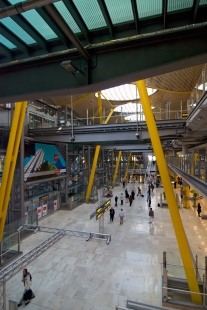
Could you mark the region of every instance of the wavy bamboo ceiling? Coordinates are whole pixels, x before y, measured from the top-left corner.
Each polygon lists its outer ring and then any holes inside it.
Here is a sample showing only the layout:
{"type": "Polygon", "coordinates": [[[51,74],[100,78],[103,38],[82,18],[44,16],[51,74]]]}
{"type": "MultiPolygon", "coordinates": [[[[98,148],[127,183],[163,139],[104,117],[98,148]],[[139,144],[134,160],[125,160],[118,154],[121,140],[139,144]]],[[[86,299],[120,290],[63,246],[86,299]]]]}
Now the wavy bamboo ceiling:
{"type": "MultiPolygon", "coordinates": [[[[181,104],[182,101],[182,108],[183,110],[187,109],[187,101],[192,99],[196,100],[196,84],[201,84],[202,82],[201,78],[202,70],[205,70],[205,65],[200,65],[154,77],[145,80],[148,87],[156,88],[157,92],[150,97],[151,105],[155,107],[154,111],[160,111],[161,108],[164,112],[167,102],[171,102],[171,110],[180,110],[181,104]]],[[[86,117],[87,109],[90,117],[98,114],[98,101],[97,97],[93,94],[84,94],[80,95],[76,95],[54,98],[47,99],[46,103],[62,107],[69,103],[70,107],[71,100],[73,103],[74,101],[73,108],[79,117],[86,117]],[[86,98],[76,103],[75,101],[83,97],[87,97],[86,98]]],[[[105,115],[107,116],[111,108],[121,105],[129,101],[109,101],[102,99],[102,104],[105,111],[105,115]]],[[[202,91],[199,91],[199,99],[202,95],[202,91]]]]}

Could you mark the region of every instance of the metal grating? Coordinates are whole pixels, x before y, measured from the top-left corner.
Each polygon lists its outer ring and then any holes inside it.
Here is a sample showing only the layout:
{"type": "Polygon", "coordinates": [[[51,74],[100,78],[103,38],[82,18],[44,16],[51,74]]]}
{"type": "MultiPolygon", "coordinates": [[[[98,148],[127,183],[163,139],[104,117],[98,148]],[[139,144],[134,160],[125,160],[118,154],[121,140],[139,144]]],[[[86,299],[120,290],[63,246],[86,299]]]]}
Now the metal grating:
{"type": "Polygon", "coordinates": [[[79,27],[78,26],[70,13],[65,5],[62,1],[60,1],[55,3],[54,4],[54,5],[61,15],[65,21],[74,33],[81,33],[81,31],[79,27]]]}
{"type": "Polygon", "coordinates": [[[17,36],[24,42],[29,45],[34,44],[37,42],[26,32],[14,21],[9,17],[6,18],[2,19],[1,18],[1,23],[5,26],[12,32],[17,36]]]}
{"type": "Polygon", "coordinates": [[[73,1],[82,17],[89,30],[91,30],[106,27],[106,23],[103,16],[99,6],[97,2],[97,0],[89,0],[85,1],[81,0],[73,0],[73,1]]]}
{"type": "Polygon", "coordinates": [[[106,5],[110,16],[113,24],[118,24],[127,22],[135,20],[134,19],[131,3],[131,0],[126,0],[122,1],[116,0],[105,0],[106,5]]]}
{"type": "MultiPolygon", "coordinates": [[[[21,14],[39,33],[39,34],[47,40],[50,40],[58,38],[57,36],[44,20],[36,11],[35,9],[28,11],[21,14]]],[[[12,4],[14,4],[25,1],[26,0],[10,0],[8,1],[12,4]]]]}
{"type": "Polygon", "coordinates": [[[9,49],[13,49],[17,48],[17,47],[3,36],[0,34],[0,43],[1,43],[9,49]]]}
{"type": "Polygon", "coordinates": [[[137,4],[138,11],[138,15],[140,19],[149,17],[154,16],[161,15],[162,13],[162,0],[136,0],[137,4]]]}
{"type": "Polygon", "coordinates": [[[190,8],[192,8],[193,4],[193,0],[184,0],[180,1],[174,0],[169,0],[168,2],[168,6],[167,11],[169,12],[178,11],[190,8]]]}

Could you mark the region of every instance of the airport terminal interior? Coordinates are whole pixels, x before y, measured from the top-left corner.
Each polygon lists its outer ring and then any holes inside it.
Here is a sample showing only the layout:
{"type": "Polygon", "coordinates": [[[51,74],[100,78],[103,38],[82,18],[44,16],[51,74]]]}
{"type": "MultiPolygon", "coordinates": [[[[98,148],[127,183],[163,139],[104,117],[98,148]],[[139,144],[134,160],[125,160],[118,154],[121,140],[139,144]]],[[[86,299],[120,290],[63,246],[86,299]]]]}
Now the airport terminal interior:
{"type": "Polygon", "coordinates": [[[20,307],[35,310],[114,310],[207,309],[207,106],[207,0],[81,0],[0,0],[0,310],[14,310],[20,307]],[[27,271],[22,279],[22,272],[26,267],[27,271]]]}

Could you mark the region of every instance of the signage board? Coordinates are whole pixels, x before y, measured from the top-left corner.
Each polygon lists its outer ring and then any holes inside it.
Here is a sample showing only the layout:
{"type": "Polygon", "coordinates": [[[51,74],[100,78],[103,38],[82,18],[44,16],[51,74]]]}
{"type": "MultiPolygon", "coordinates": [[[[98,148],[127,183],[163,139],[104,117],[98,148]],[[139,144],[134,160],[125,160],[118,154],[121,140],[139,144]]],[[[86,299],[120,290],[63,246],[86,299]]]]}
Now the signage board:
{"type": "Polygon", "coordinates": [[[42,217],[42,207],[38,207],[37,209],[38,219],[42,217]]]}
{"type": "Polygon", "coordinates": [[[49,195],[45,195],[40,197],[39,196],[39,201],[41,201],[45,200],[49,198],[49,195]]]}
{"type": "Polygon", "coordinates": [[[48,215],[47,214],[47,204],[44,204],[42,207],[42,216],[48,215]]]}
{"type": "Polygon", "coordinates": [[[97,207],[95,211],[90,215],[90,219],[91,219],[96,216],[96,220],[97,220],[111,207],[111,201],[110,199],[106,201],[97,207]]]}
{"type": "Polygon", "coordinates": [[[54,200],[54,211],[58,210],[57,209],[57,200],[54,200]]]}

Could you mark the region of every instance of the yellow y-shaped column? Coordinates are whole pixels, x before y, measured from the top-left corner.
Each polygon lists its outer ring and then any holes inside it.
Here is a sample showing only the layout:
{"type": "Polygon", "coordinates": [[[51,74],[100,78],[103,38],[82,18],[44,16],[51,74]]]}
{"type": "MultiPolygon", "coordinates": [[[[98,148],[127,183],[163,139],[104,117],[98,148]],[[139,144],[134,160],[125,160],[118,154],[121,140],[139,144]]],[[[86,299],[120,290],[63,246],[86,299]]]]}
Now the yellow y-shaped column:
{"type": "Polygon", "coordinates": [[[122,151],[119,151],[118,153],[118,157],[116,163],[116,165],[114,173],[112,185],[114,185],[116,181],[117,174],[120,161],[121,157],[122,151]]]}
{"type": "MultiPolygon", "coordinates": [[[[178,208],[175,197],[170,180],[169,174],[166,162],[155,121],[146,89],[144,80],[136,82],[138,89],[143,109],[145,116],[149,134],[153,148],[155,154],[166,196],[168,203],[169,210],[171,217],[175,233],[183,264],[190,291],[199,293],[199,289],[194,268],[189,247],[183,226],[178,208]]],[[[191,294],[192,301],[201,305],[202,301],[201,296],[198,294],[191,294]]]]}
{"type": "Polygon", "coordinates": [[[91,171],[88,185],[86,195],[86,202],[88,202],[91,194],[91,191],[93,183],[95,172],[96,171],[96,167],[98,159],[100,149],[100,145],[97,145],[95,151],[92,167],[91,171]]]}
{"type": "Polygon", "coordinates": [[[7,213],[11,190],[16,164],[18,153],[21,137],[24,121],[27,104],[26,100],[25,102],[17,102],[15,108],[13,116],[12,122],[7,149],[6,154],[5,162],[3,170],[2,181],[0,189],[0,242],[2,242],[3,235],[5,222],[6,217],[7,213]]]}
{"type": "Polygon", "coordinates": [[[124,177],[125,182],[126,181],[127,173],[128,175],[128,170],[131,158],[131,154],[132,156],[131,151],[128,156],[127,166],[126,169],[124,177]]]}

